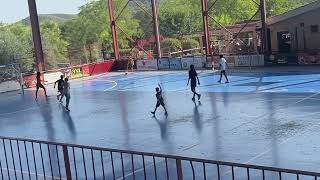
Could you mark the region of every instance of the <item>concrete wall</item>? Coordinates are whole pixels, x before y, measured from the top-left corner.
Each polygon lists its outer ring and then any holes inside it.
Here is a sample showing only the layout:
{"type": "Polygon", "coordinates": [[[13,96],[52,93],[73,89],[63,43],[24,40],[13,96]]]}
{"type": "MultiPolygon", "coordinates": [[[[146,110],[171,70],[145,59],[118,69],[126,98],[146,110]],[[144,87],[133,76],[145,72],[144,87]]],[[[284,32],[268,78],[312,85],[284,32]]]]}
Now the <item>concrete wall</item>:
{"type": "Polygon", "coordinates": [[[306,13],[286,20],[270,25],[269,26],[269,27],[271,31],[271,43],[272,51],[274,52],[278,52],[279,50],[278,45],[277,32],[285,31],[289,31],[291,35],[292,44],[291,47],[291,52],[301,51],[308,50],[320,50],[320,32],[314,33],[311,32],[311,25],[318,25],[320,29],[320,9],[316,9],[318,10],[311,11],[306,13]],[[301,26],[303,22],[304,26],[301,26]]]}

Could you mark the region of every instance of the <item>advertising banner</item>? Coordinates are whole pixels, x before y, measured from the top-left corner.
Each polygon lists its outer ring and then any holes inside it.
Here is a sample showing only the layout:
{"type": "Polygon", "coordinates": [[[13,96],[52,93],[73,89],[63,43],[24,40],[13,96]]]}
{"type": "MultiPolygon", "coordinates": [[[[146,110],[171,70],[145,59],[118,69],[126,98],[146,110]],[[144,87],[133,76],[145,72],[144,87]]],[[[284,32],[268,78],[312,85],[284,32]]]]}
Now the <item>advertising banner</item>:
{"type": "Polygon", "coordinates": [[[181,58],[172,58],[174,59],[169,59],[169,69],[176,70],[181,70],[182,66],[181,62],[181,58]]]}
{"type": "Polygon", "coordinates": [[[297,65],[299,63],[298,58],[299,57],[295,54],[273,54],[275,55],[270,55],[270,57],[265,60],[266,64],[271,65],[275,64],[282,65],[297,65]]]}
{"type": "Polygon", "coordinates": [[[240,67],[249,67],[250,65],[250,60],[251,62],[250,57],[251,56],[235,56],[235,66],[240,67]]]}
{"type": "Polygon", "coordinates": [[[162,70],[166,70],[170,69],[169,63],[169,59],[165,58],[163,58],[159,60],[158,65],[159,69],[162,70]]]}
{"type": "Polygon", "coordinates": [[[316,54],[312,55],[308,54],[300,54],[298,55],[299,63],[299,64],[303,65],[314,64],[320,64],[320,54],[316,54]]]}
{"type": "Polygon", "coordinates": [[[83,73],[81,68],[79,67],[80,68],[75,68],[71,69],[71,78],[78,78],[83,77],[83,73]]]}
{"type": "Polygon", "coordinates": [[[251,66],[263,66],[265,65],[264,61],[265,63],[264,55],[251,55],[251,66]]]}
{"type": "Polygon", "coordinates": [[[140,70],[155,70],[159,69],[157,67],[157,60],[138,60],[137,63],[137,69],[140,70]]]}
{"type": "Polygon", "coordinates": [[[203,56],[198,56],[196,57],[189,57],[183,58],[181,59],[182,69],[189,69],[192,64],[196,67],[194,68],[205,68],[206,66],[206,58],[203,56]]]}
{"type": "Polygon", "coordinates": [[[189,69],[190,65],[193,64],[193,57],[185,57],[187,58],[182,58],[181,61],[182,65],[182,69],[189,69]]]}
{"type": "Polygon", "coordinates": [[[235,56],[235,66],[240,67],[258,66],[264,66],[264,55],[244,55],[242,56],[235,56]]]}

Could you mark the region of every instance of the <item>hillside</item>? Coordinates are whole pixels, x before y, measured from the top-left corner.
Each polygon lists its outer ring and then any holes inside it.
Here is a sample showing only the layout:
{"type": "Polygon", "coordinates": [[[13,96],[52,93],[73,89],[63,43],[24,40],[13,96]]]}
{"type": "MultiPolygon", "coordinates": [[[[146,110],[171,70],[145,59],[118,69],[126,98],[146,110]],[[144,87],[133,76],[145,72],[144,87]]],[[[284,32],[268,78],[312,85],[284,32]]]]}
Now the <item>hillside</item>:
{"type": "MultiPolygon", "coordinates": [[[[40,14],[39,17],[39,21],[40,23],[48,21],[52,21],[57,23],[60,24],[61,24],[71,19],[76,17],[78,15],[66,14],[40,14]]],[[[30,24],[30,17],[28,17],[20,21],[23,24],[29,26],[30,24]]]]}

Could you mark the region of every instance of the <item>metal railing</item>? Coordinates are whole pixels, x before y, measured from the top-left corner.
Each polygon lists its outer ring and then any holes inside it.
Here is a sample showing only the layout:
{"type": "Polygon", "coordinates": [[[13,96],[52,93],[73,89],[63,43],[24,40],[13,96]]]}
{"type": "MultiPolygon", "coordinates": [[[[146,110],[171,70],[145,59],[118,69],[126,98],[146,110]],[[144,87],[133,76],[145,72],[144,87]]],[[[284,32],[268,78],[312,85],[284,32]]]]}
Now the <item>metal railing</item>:
{"type": "Polygon", "coordinates": [[[292,179],[312,179],[316,180],[320,177],[320,173],[271,167],[244,164],[185,157],[143,152],[113,149],[51,142],[17,138],[0,137],[0,167],[1,179],[5,180],[16,179],[52,179],[64,179],[68,180],[75,179],[95,179],[110,179],[117,180],[124,179],[151,180],[165,179],[169,180],[198,179],[215,179],[219,180],[228,179],[246,179],[250,180],[257,179],[270,179],[275,180],[292,179]]]}

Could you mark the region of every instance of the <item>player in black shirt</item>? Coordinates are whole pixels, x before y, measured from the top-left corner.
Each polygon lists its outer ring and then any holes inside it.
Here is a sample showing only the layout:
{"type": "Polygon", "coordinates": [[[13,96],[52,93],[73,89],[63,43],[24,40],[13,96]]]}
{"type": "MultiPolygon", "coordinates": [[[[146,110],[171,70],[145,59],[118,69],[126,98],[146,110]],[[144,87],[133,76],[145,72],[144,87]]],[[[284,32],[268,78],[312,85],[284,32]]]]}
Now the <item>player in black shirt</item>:
{"type": "Polygon", "coordinates": [[[37,80],[36,85],[36,99],[37,101],[38,93],[39,88],[42,88],[44,90],[46,98],[47,96],[48,98],[46,91],[46,89],[41,82],[42,80],[41,81],[41,76],[40,72],[37,72],[36,79],[37,80]]]}
{"type": "Polygon", "coordinates": [[[188,86],[191,79],[191,91],[193,92],[193,96],[192,100],[194,101],[195,99],[195,95],[199,96],[198,97],[198,101],[199,99],[200,101],[201,95],[196,92],[197,81],[198,81],[198,85],[200,85],[200,82],[196,71],[194,65],[190,65],[189,75],[188,84],[187,84],[188,86]]]}
{"type": "Polygon", "coordinates": [[[63,81],[64,76],[62,75],[61,75],[59,80],[56,81],[54,85],[54,89],[55,88],[57,83],[58,85],[58,90],[59,94],[57,95],[57,99],[58,101],[60,97],[60,101],[61,103],[63,96],[64,98],[64,89],[63,91],[64,85],[64,79],[63,81]]]}
{"type": "Polygon", "coordinates": [[[160,105],[164,108],[165,112],[166,115],[167,113],[167,112],[164,101],[162,95],[162,89],[160,85],[160,84],[157,85],[160,86],[156,88],[156,93],[157,103],[154,111],[152,112],[151,113],[155,115],[157,109],[160,105]]]}

